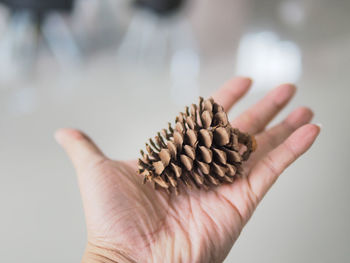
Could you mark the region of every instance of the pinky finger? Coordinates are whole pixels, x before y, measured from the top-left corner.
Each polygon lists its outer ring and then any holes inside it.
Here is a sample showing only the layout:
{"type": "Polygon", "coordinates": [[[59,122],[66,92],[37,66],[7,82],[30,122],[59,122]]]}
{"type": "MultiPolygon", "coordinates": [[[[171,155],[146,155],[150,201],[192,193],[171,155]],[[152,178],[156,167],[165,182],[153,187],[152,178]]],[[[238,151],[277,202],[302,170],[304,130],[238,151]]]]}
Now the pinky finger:
{"type": "Polygon", "coordinates": [[[316,125],[312,124],[307,124],[298,129],[291,135],[280,145],[269,153],[252,169],[248,178],[253,194],[254,192],[260,201],[269,189],[278,178],[281,173],[291,164],[310,148],[320,132],[320,128],[316,125]]]}

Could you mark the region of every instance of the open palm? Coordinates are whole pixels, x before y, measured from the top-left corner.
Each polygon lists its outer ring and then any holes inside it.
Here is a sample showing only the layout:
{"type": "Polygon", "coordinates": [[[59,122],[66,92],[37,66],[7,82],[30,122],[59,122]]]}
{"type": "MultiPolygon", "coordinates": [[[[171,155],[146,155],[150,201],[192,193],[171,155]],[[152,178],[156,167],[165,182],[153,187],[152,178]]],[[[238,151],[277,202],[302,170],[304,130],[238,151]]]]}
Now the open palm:
{"type": "MultiPolygon", "coordinates": [[[[295,92],[295,86],[288,84],[284,84],[271,91],[259,102],[232,121],[232,126],[256,136],[258,149],[243,166],[243,175],[235,180],[233,184],[225,184],[207,191],[194,188],[190,190],[182,188],[180,196],[170,195],[163,191],[157,191],[149,184],[143,185],[141,177],[136,174],[137,168],[137,161],[115,161],[107,158],[87,136],[77,130],[61,129],[56,134],[56,138],[68,153],[77,171],[84,208],[88,233],[88,244],[82,262],[222,262],[226,256],[261,199],[285,168],[294,161],[310,147],[319,133],[318,126],[309,124],[313,115],[310,109],[303,107],[296,109],[283,122],[265,131],[266,126],[288,102],[295,92]]],[[[248,90],[252,82],[246,78],[237,78],[227,83],[213,95],[214,100],[223,106],[227,112],[248,90]]]]}

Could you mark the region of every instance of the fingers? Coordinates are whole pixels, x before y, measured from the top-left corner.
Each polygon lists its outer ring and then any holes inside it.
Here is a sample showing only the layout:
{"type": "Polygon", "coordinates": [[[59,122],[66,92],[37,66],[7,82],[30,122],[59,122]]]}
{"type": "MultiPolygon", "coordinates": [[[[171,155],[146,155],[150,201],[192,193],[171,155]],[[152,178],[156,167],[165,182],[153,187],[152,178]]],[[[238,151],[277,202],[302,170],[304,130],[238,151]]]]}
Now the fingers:
{"type": "Polygon", "coordinates": [[[252,190],[260,200],[261,199],[283,171],[300,156],[309,149],[319,134],[320,130],[318,126],[311,124],[307,124],[298,129],[281,144],[277,148],[272,151],[253,168],[248,178],[252,190]]]}
{"type": "Polygon", "coordinates": [[[295,130],[311,121],[313,117],[313,113],[312,110],[306,107],[298,108],[288,115],[286,119],[280,123],[268,130],[264,132],[257,136],[258,148],[255,154],[252,156],[254,160],[258,160],[264,155],[269,152],[280,144],[292,134],[295,130]]]}
{"type": "Polygon", "coordinates": [[[291,99],[295,93],[296,89],[294,85],[290,84],[284,84],[269,92],[265,97],[252,107],[239,116],[232,122],[232,126],[238,128],[243,131],[247,132],[251,134],[255,134],[261,132],[266,126],[276,115],[280,110],[284,108],[291,99]]]}
{"type": "Polygon", "coordinates": [[[212,96],[214,100],[224,108],[226,112],[230,110],[231,107],[248,91],[250,87],[252,82],[251,79],[243,77],[237,77],[229,81],[212,96]]]}
{"type": "Polygon", "coordinates": [[[88,165],[96,163],[101,160],[105,158],[102,152],[98,148],[92,141],[91,139],[81,132],[77,130],[64,128],[59,130],[55,133],[55,138],[59,144],[63,147],[73,164],[77,171],[81,171],[88,165]]]}

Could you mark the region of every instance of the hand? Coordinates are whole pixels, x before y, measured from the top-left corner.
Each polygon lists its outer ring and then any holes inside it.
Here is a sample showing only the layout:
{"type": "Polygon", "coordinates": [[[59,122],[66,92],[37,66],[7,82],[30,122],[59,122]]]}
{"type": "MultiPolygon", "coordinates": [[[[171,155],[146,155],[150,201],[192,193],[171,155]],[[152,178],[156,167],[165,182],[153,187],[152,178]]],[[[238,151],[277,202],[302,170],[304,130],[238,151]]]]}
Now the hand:
{"type": "MultiPolygon", "coordinates": [[[[85,213],[88,236],[87,248],[82,262],[220,262],[224,260],[243,228],[266,193],[282,172],[311,146],[319,132],[319,127],[309,123],[314,115],[306,106],[296,109],[282,122],[271,128],[265,130],[266,126],[289,101],[295,92],[295,86],[288,84],[284,84],[269,92],[263,99],[232,121],[232,126],[256,136],[258,147],[244,167],[243,176],[235,180],[233,184],[226,184],[208,191],[193,189],[188,191],[183,188],[179,196],[169,195],[163,191],[157,191],[149,184],[143,185],[141,176],[136,175],[137,167],[136,161],[117,161],[107,158],[87,136],[77,130],[61,129],[56,134],[56,138],[66,151],[76,168],[85,213]]],[[[248,90],[251,84],[250,78],[237,78],[230,81],[213,95],[214,100],[220,104],[228,111],[248,90]]]]}

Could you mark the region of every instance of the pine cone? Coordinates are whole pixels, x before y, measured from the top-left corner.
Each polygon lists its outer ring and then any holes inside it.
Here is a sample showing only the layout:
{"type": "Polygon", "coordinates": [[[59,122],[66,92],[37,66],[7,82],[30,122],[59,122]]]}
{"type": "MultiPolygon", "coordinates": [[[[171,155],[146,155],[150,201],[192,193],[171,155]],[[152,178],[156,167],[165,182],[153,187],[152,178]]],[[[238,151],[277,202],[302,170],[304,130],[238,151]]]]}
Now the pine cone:
{"type": "Polygon", "coordinates": [[[256,142],[253,136],[241,132],[237,129],[231,127],[226,114],[221,106],[214,102],[212,98],[205,100],[201,97],[199,99],[199,105],[192,104],[190,108],[186,107],[185,113],[181,112],[177,118],[174,130],[169,122],[168,129],[164,129],[156,135],[154,140],[150,139],[146,146],[147,153],[141,150],[142,158],[138,160],[139,166],[139,174],[144,176],[144,184],[148,181],[153,182],[155,187],[167,189],[169,193],[173,188],[177,195],[181,182],[190,188],[194,185],[199,188],[203,188],[207,189],[211,186],[215,186],[225,183],[232,183],[236,176],[240,174],[242,162],[247,160],[252,152],[256,149],[256,142]]]}

